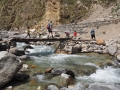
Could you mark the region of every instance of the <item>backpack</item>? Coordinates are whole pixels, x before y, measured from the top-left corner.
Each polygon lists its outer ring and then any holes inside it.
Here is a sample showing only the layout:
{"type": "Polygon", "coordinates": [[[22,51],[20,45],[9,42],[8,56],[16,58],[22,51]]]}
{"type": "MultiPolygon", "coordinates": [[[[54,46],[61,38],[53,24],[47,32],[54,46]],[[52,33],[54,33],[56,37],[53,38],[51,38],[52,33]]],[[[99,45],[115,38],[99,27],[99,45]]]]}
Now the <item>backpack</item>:
{"type": "Polygon", "coordinates": [[[46,27],[48,29],[50,29],[50,25],[48,23],[46,27]]]}

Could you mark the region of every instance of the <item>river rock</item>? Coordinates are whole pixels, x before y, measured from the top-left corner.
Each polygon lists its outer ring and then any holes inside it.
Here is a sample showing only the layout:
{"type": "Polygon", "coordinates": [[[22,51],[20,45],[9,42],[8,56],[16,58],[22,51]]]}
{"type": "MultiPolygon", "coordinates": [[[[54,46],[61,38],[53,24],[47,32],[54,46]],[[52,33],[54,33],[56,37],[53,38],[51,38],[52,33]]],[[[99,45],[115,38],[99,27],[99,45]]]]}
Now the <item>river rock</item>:
{"type": "Polygon", "coordinates": [[[42,90],[41,86],[38,86],[37,90],[42,90]]]}
{"type": "Polygon", "coordinates": [[[94,50],[94,52],[102,54],[104,52],[101,50],[94,50]]]}
{"type": "Polygon", "coordinates": [[[29,49],[33,49],[33,47],[28,44],[23,46],[24,50],[29,49]]]}
{"type": "Polygon", "coordinates": [[[62,73],[66,73],[66,69],[64,68],[61,68],[57,69],[53,69],[51,72],[51,74],[56,75],[61,75],[62,73]]]}
{"type": "Polygon", "coordinates": [[[22,68],[22,64],[19,58],[18,58],[14,55],[5,51],[1,51],[3,52],[0,52],[0,68],[1,66],[0,70],[1,74],[0,72],[0,87],[1,87],[10,81],[18,71],[22,68]]]}
{"type": "Polygon", "coordinates": [[[117,60],[119,60],[120,62],[120,54],[116,56],[117,60]]]}
{"type": "Polygon", "coordinates": [[[46,90],[59,90],[61,89],[57,86],[59,85],[54,84],[50,84],[46,86],[45,89],[46,90]]]}
{"type": "Polygon", "coordinates": [[[70,75],[74,80],[75,76],[75,75],[73,71],[69,70],[67,70],[65,74],[70,75]]]}
{"type": "Polygon", "coordinates": [[[64,50],[67,52],[71,52],[72,50],[72,46],[65,46],[64,50]]]}
{"type": "Polygon", "coordinates": [[[17,55],[18,51],[18,49],[16,48],[10,48],[9,52],[15,55],[17,55]]]}
{"type": "Polygon", "coordinates": [[[25,51],[23,50],[18,50],[18,48],[14,47],[16,48],[10,48],[9,52],[13,54],[18,56],[25,55],[25,51]]]}
{"type": "Polygon", "coordinates": [[[6,51],[8,47],[6,44],[1,43],[0,46],[0,51],[6,51]]]}
{"type": "Polygon", "coordinates": [[[70,85],[73,80],[71,80],[72,78],[71,79],[70,75],[63,73],[62,72],[60,80],[61,86],[65,87],[69,87],[67,86],[70,85]]]}
{"type": "Polygon", "coordinates": [[[116,84],[112,83],[114,84],[110,83],[102,83],[96,82],[92,84],[90,84],[90,86],[85,90],[120,90],[120,84],[116,84]]]}
{"type": "Polygon", "coordinates": [[[102,39],[97,39],[96,42],[98,45],[105,45],[105,41],[102,39]]]}
{"type": "Polygon", "coordinates": [[[8,86],[5,90],[13,90],[13,87],[12,86],[8,86]]]}
{"type": "Polygon", "coordinates": [[[72,53],[71,51],[72,54],[79,53],[83,50],[82,49],[81,45],[77,44],[76,45],[72,47],[72,53]]]}
{"type": "Polygon", "coordinates": [[[107,48],[110,55],[114,55],[116,52],[118,47],[116,46],[115,46],[109,45],[111,46],[107,46],[109,47],[107,48]]]}
{"type": "Polygon", "coordinates": [[[23,55],[19,57],[21,60],[26,60],[31,58],[27,55],[23,55]]]}
{"type": "Polygon", "coordinates": [[[53,69],[54,68],[49,68],[45,70],[45,73],[51,73],[51,72],[53,69]]]}
{"type": "Polygon", "coordinates": [[[29,75],[27,74],[21,73],[17,73],[13,78],[12,80],[15,81],[24,81],[28,79],[29,77],[29,75]]]}

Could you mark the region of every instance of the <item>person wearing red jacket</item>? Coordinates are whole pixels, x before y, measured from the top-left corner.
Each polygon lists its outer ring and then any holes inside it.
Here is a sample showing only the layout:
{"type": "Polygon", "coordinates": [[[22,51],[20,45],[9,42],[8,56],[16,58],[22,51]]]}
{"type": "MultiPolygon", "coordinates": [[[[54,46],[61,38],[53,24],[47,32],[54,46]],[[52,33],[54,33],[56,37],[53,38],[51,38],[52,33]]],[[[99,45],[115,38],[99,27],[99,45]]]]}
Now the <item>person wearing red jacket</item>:
{"type": "Polygon", "coordinates": [[[77,32],[75,30],[74,32],[74,36],[76,39],[77,35],[77,32]]]}

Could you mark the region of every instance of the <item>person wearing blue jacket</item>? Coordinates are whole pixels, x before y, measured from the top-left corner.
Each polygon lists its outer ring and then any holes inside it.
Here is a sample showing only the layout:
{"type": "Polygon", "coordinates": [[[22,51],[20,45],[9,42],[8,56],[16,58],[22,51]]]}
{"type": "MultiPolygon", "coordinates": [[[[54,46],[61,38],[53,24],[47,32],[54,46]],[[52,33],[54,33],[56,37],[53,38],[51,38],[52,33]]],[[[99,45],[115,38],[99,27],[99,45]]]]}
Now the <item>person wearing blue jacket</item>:
{"type": "Polygon", "coordinates": [[[93,28],[90,33],[91,33],[91,39],[95,39],[95,32],[93,28]]]}

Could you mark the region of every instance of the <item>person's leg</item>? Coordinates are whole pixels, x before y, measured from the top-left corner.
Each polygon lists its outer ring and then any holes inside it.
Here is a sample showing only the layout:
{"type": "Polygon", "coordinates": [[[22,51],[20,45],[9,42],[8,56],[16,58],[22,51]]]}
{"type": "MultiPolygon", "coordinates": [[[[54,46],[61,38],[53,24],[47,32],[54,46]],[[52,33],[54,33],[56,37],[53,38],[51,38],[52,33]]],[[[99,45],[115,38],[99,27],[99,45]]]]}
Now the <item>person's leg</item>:
{"type": "Polygon", "coordinates": [[[53,34],[51,30],[51,35],[53,39],[53,34]]]}
{"type": "Polygon", "coordinates": [[[48,39],[50,36],[50,29],[48,29],[48,39]]]}
{"type": "Polygon", "coordinates": [[[27,38],[28,34],[27,35],[25,38],[27,38]]]}
{"type": "Polygon", "coordinates": [[[94,40],[95,39],[95,35],[93,35],[94,40]]]}
{"type": "Polygon", "coordinates": [[[93,39],[93,35],[91,35],[91,39],[93,39]]]}
{"type": "Polygon", "coordinates": [[[29,33],[29,38],[31,38],[30,34],[29,33]]]}

